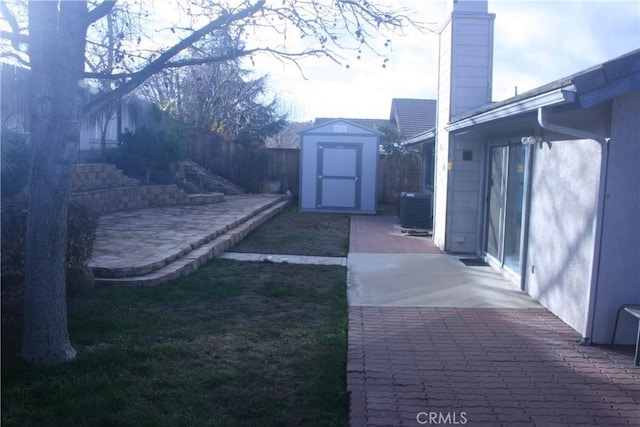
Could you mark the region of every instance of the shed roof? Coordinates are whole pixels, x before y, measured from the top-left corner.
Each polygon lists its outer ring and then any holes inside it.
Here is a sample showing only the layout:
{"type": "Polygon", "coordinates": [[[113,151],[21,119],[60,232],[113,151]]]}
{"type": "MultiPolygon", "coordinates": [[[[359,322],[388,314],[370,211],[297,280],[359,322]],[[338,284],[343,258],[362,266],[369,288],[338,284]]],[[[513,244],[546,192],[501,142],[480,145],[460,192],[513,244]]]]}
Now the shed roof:
{"type": "Polygon", "coordinates": [[[314,126],[319,125],[338,120],[344,120],[372,130],[377,130],[378,127],[383,126],[387,126],[391,124],[389,120],[385,119],[381,119],[343,118],[329,118],[326,117],[322,118],[316,118],[314,121],[314,126]]]}
{"type": "Polygon", "coordinates": [[[300,132],[299,135],[303,135],[315,133],[316,134],[323,134],[327,132],[332,133],[336,133],[336,130],[339,126],[344,126],[344,130],[337,131],[339,133],[354,133],[352,129],[358,129],[361,134],[374,135],[378,136],[383,134],[372,127],[367,127],[352,120],[339,118],[325,121],[320,124],[315,125],[300,132]],[[331,129],[331,131],[326,130],[331,129]]]}

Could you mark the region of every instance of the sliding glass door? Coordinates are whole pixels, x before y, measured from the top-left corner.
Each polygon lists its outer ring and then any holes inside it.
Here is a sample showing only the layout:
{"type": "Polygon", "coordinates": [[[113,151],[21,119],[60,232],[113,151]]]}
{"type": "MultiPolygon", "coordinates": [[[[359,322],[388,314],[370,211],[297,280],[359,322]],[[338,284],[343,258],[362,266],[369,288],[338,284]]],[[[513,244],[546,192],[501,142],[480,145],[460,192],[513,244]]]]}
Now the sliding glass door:
{"type": "Polygon", "coordinates": [[[521,143],[496,146],[490,148],[487,204],[485,249],[488,256],[492,262],[515,273],[520,275],[521,244],[523,217],[523,210],[525,159],[525,148],[521,143]]]}

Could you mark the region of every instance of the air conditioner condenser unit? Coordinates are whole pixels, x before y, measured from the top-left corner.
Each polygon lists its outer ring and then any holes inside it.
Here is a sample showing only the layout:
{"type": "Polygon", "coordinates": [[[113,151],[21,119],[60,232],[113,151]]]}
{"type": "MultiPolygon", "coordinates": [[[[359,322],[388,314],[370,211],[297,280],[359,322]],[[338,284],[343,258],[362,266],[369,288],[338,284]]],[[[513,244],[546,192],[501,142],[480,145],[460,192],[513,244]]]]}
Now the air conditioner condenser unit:
{"type": "Polygon", "coordinates": [[[400,226],[407,229],[418,229],[431,230],[433,227],[432,196],[432,192],[400,192],[399,212],[400,226]]]}

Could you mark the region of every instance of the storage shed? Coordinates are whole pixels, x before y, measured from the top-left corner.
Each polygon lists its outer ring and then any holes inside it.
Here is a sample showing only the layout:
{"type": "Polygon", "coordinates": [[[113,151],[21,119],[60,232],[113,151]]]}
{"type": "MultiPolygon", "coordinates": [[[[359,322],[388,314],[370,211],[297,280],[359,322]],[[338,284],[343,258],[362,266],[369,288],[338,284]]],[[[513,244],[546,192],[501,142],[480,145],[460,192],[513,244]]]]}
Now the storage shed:
{"type": "Polygon", "coordinates": [[[300,210],[308,212],[324,212],[370,214],[376,214],[377,198],[377,176],[380,132],[359,125],[344,119],[337,119],[308,129],[300,133],[301,137],[300,152],[300,210]]]}

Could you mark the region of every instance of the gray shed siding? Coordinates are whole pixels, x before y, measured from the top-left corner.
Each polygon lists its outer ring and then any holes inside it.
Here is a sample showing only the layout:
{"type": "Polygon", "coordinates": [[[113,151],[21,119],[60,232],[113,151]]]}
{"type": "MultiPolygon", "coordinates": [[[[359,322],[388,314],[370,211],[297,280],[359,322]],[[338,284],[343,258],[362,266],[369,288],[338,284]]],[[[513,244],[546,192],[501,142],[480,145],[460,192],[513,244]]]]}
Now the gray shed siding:
{"type": "MultiPolygon", "coordinates": [[[[300,192],[299,206],[302,211],[333,212],[375,214],[377,206],[377,177],[379,150],[379,139],[380,133],[360,126],[346,120],[336,120],[309,129],[301,133],[300,192]],[[319,147],[340,146],[359,147],[361,156],[358,165],[360,175],[357,181],[356,208],[344,208],[328,206],[322,206],[319,199],[321,193],[318,187],[319,177],[323,174],[320,170],[319,147]]],[[[345,189],[338,185],[331,187],[333,191],[340,192],[345,189]]],[[[342,200],[343,195],[335,193],[331,200],[342,200]]]]}

